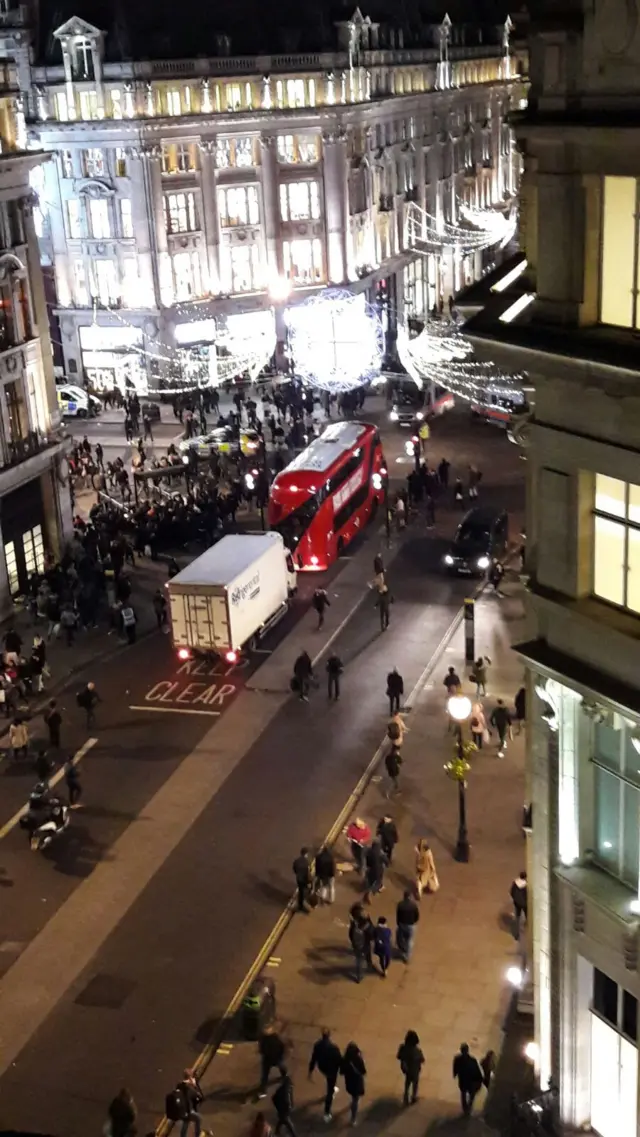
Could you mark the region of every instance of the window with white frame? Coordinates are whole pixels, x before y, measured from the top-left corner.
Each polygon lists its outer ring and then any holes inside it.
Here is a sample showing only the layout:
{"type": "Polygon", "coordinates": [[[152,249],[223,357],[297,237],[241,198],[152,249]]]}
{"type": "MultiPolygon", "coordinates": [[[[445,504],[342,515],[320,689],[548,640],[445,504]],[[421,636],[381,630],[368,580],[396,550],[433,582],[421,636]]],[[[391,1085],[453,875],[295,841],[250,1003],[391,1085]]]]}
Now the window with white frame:
{"type": "Polygon", "coordinates": [[[221,227],[229,227],[254,226],[259,224],[258,190],[256,186],[231,186],[218,188],[218,207],[221,227]]]}
{"type": "Polygon", "coordinates": [[[182,113],[181,100],[181,93],[179,89],[169,89],[166,93],[167,114],[173,116],[178,116],[182,113]]]}
{"type": "Polygon", "coordinates": [[[165,213],[167,232],[172,234],[196,231],[198,227],[194,192],[185,191],[165,195],[165,213]]]}
{"type": "Polygon", "coordinates": [[[308,81],[308,105],[312,107],[316,105],[316,87],[315,80],[311,77],[308,81]]]}
{"type": "Polygon", "coordinates": [[[140,281],[138,273],[137,261],[135,257],[125,257],[122,261],[122,296],[125,306],[132,308],[138,307],[140,302],[140,281]]]}
{"type": "Polygon", "coordinates": [[[301,239],[283,242],[283,254],[284,272],[287,277],[292,277],[296,284],[308,286],[323,282],[324,276],[324,271],[322,249],[322,242],[318,239],[301,239]]]}
{"type": "Polygon", "coordinates": [[[74,262],[74,296],[76,305],[80,307],[86,307],[89,303],[89,293],[85,265],[83,260],[79,259],[74,262]]]}
{"type": "Polygon", "coordinates": [[[122,93],[119,89],[110,89],[111,107],[112,119],[120,120],[123,118],[122,93]]]}
{"type": "Polygon", "coordinates": [[[83,168],[85,177],[97,177],[104,176],[105,171],[104,156],[103,151],[98,148],[90,148],[82,151],[83,168]]]}
{"type": "Polygon", "coordinates": [[[283,164],[309,164],[316,163],[319,159],[319,140],[317,136],[309,134],[299,135],[279,135],[277,141],[277,152],[279,161],[283,164]]]}
{"type": "Polygon", "coordinates": [[[68,150],[63,150],[59,152],[62,174],[63,178],[72,178],[74,175],[73,160],[72,152],[68,150]]]}
{"type": "Polygon", "coordinates": [[[216,165],[219,169],[234,168],[247,168],[256,165],[255,140],[250,137],[237,136],[229,138],[216,138],[216,165]]]}
{"type": "Polygon", "coordinates": [[[602,722],[594,724],[591,756],[595,774],[595,828],[594,853],[599,863],[614,875],[634,889],[638,888],[640,856],[640,754],[636,746],[639,736],[634,724],[612,711],[602,722]]]}
{"type": "Polygon", "coordinates": [[[640,485],[635,485],[601,474],[596,474],[593,525],[593,592],[595,596],[636,613],[640,613],[640,485]]]}
{"type": "Polygon", "coordinates": [[[89,199],[89,211],[91,232],[91,236],[95,239],[107,239],[111,237],[111,229],[109,213],[109,202],[106,198],[89,199]]]}
{"type": "Polygon", "coordinates": [[[87,121],[98,119],[98,100],[96,91],[91,91],[83,90],[79,94],[80,119],[87,121]]]}
{"type": "Polygon", "coordinates": [[[125,238],[133,238],[132,200],[127,198],[121,198],[120,203],[121,237],[125,238]]]}
{"type": "Polygon", "coordinates": [[[177,170],[180,172],[190,172],[195,169],[194,148],[192,144],[187,144],[180,143],[176,145],[176,158],[177,170]]]}
{"type": "Polygon", "coordinates": [[[280,183],[280,208],[282,221],[313,220],[319,219],[320,215],[319,184],[314,181],[304,181],[300,182],[280,183]]]}
{"type": "Polygon", "coordinates": [[[127,153],[125,148],[117,147],[115,151],[115,176],[121,178],[127,177],[127,153]]]}
{"type": "Polygon", "coordinates": [[[67,201],[68,229],[70,239],[80,239],[84,236],[83,215],[82,203],[80,199],[76,198],[71,198],[67,201]]]}
{"type": "Polygon", "coordinates": [[[229,111],[236,111],[242,109],[242,88],[240,84],[234,83],[225,83],[226,109],[229,111]]]}
{"type": "Polygon", "coordinates": [[[69,121],[69,110],[66,92],[60,91],[55,93],[54,98],[55,116],[57,121],[64,122],[69,121]]]}
{"type": "Polygon", "coordinates": [[[263,284],[263,275],[261,269],[260,249],[255,245],[234,245],[229,247],[231,278],[231,293],[242,293],[260,290],[263,284]]]}
{"type": "Polygon", "coordinates": [[[135,110],[133,92],[132,86],[128,83],[125,87],[124,102],[124,112],[126,117],[130,118],[134,117],[135,110]]]}
{"type": "Polygon", "coordinates": [[[632,177],[608,176],[603,179],[600,319],[605,324],[634,329],[640,328],[640,272],[638,265],[640,253],[640,180],[632,177]]]}
{"type": "Polygon", "coordinates": [[[201,277],[199,256],[197,252],[182,252],[172,255],[172,263],[175,295],[178,302],[202,295],[201,277]]]}
{"type": "Polygon", "coordinates": [[[108,259],[96,258],[91,261],[93,276],[93,293],[100,303],[107,307],[117,304],[120,294],[116,262],[108,259]]]}
{"type": "Polygon", "coordinates": [[[72,78],[76,81],[90,81],[94,80],[93,45],[90,39],[77,37],[72,43],[71,56],[71,64],[72,78]]]}
{"type": "Polygon", "coordinates": [[[287,106],[291,108],[300,108],[305,106],[305,83],[304,79],[288,79],[286,83],[287,106]]]}

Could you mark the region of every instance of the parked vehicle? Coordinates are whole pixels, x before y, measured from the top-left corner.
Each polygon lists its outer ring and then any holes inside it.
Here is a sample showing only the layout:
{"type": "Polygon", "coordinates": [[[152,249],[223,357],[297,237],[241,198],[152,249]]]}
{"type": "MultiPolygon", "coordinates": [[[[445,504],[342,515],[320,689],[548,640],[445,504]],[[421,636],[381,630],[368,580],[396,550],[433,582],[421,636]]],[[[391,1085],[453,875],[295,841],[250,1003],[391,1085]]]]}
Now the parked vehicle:
{"type": "Polygon", "coordinates": [[[501,559],[506,552],[508,544],[508,514],[504,511],[499,511],[486,507],[475,507],[468,512],[460,523],[450,547],[443,559],[446,570],[451,573],[481,576],[490,568],[493,561],[501,559]]]}
{"type": "Polygon", "coordinates": [[[182,440],[178,445],[179,451],[184,455],[194,451],[200,456],[207,457],[213,453],[226,454],[236,454],[241,453],[246,456],[257,455],[260,449],[260,438],[257,432],[251,429],[241,429],[238,438],[231,427],[217,427],[205,434],[182,440]]]}
{"type": "Polygon", "coordinates": [[[69,821],[69,808],[61,802],[58,798],[49,796],[48,786],[44,783],[38,783],[30,795],[27,812],[20,818],[20,825],[29,835],[30,847],[32,851],[40,851],[48,847],[54,839],[58,836],[67,828],[69,821]]]}
{"type": "Polygon", "coordinates": [[[428,382],[422,387],[418,387],[414,380],[408,377],[401,377],[390,382],[392,403],[389,413],[389,421],[401,427],[416,429],[422,421],[437,417],[454,406],[454,398],[452,394],[434,383],[428,382]]]}
{"type": "Polygon", "coordinates": [[[173,643],[180,658],[186,659],[195,654],[213,654],[221,656],[231,663],[236,662],[243,651],[254,649],[262,637],[287,611],[290,597],[296,590],[296,576],[292,559],[279,533],[267,533],[260,535],[228,535],[200,556],[167,583],[173,643]]]}
{"type": "Polygon", "coordinates": [[[100,414],[103,408],[101,400],[96,396],[90,394],[78,386],[70,384],[61,384],[56,387],[57,398],[59,407],[64,417],[72,417],[85,418],[89,417],[90,407],[92,415],[100,414]]]}

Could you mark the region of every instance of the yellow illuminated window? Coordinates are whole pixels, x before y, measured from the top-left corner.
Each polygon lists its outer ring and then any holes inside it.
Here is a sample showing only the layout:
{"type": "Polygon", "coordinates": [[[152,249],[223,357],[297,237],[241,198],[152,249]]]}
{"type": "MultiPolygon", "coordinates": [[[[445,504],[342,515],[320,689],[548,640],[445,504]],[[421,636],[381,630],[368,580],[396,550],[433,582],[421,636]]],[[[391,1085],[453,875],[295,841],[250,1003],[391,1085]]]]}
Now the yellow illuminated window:
{"type": "Polygon", "coordinates": [[[595,596],[636,613],[640,613],[640,487],[605,475],[597,474],[595,489],[593,568],[593,592],[595,596]]]}
{"type": "Polygon", "coordinates": [[[640,316],[637,302],[640,267],[638,263],[638,237],[637,182],[635,178],[623,177],[604,177],[602,238],[600,319],[603,323],[623,327],[638,327],[640,316]]]}

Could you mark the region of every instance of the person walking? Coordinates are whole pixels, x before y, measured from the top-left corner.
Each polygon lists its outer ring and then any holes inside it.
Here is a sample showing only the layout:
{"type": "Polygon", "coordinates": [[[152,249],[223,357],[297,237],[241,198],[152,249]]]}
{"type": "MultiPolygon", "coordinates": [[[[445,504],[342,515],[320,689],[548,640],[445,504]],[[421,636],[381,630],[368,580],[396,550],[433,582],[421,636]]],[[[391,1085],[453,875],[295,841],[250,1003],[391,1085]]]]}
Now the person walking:
{"type": "Polygon", "coordinates": [[[386,979],[388,969],[391,961],[392,949],[392,937],[391,930],[387,925],[386,917],[380,916],[375,927],[374,944],[374,952],[378,959],[381,971],[382,977],[386,979]]]}
{"type": "Polygon", "coordinates": [[[136,1129],[137,1108],[130,1090],[126,1088],[122,1088],[110,1104],[108,1110],[108,1119],[107,1123],[108,1137],[135,1137],[136,1129]]]}
{"type": "Polygon", "coordinates": [[[382,632],[388,629],[390,620],[390,607],[391,599],[388,587],[385,585],[383,589],[378,592],[375,606],[379,609],[380,629],[382,632]]]}
{"type": "Polygon", "coordinates": [[[404,693],[404,683],[402,675],[399,673],[396,666],[387,674],[387,684],[386,693],[389,700],[389,712],[391,717],[400,712],[401,699],[404,693]]]}
{"type": "Polygon", "coordinates": [[[364,820],[358,817],[348,826],[347,833],[347,838],[354,862],[359,872],[363,873],[365,869],[365,851],[371,840],[371,830],[364,820]]]}
{"type": "Polygon", "coordinates": [[[397,1058],[405,1079],[403,1101],[404,1106],[416,1103],[418,1096],[418,1091],[421,1069],[425,1060],[420,1045],[419,1037],[414,1030],[410,1030],[406,1033],[404,1041],[400,1046],[397,1053],[397,1058]]]}
{"type": "Polygon", "coordinates": [[[27,725],[21,717],[15,717],[9,729],[9,740],[12,753],[12,760],[17,760],[21,758],[27,758],[29,742],[29,733],[27,725]]]}
{"type": "Polygon", "coordinates": [[[494,590],[494,594],[500,598],[502,595],[500,588],[505,572],[503,565],[499,561],[495,561],[491,566],[489,570],[488,579],[494,590]]]}
{"type": "Polygon", "coordinates": [[[286,1068],[281,1073],[281,1080],[272,1097],[272,1101],[277,1115],[277,1120],[274,1131],[277,1136],[284,1127],[291,1137],[297,1137],[291,1118],[294,1104],[293,1085],[286,1068]]]}
{"type": "Polygon", "coordinates": [[[64,779],[67,787],[69,807],[76,808],[82,795],[82,786],[77,765],[74,763],[73,758],[68,758],[65,763],[64,768],[64,779]]]}
{"type": "Polygon", "coordinates": [[[352,914],[349,929],[349,940],[354,954],[355,968],[355,982],[360,983],[362,979],[363,965],[365,961],[367,953],[366,932],[365,923],[361,908],[356,914],[352,914]]]}
{"type": "Polygon", "coordinates": [[[448,698],[459,693],[462,685],[460,678],[453,666],[449,666],[447,673],[443,681],[443,685],[445,686],[447,697],[448,698]]]}
{"type": "Polygon", "coordinates": [[[402,756],[400,751],[396,744],[392,746],[385,756],[385,767],[391,783],[391,786],[387,794],[387,798],[401,793],[399,785],[399,776],[402,763],[402,756]]]}
{"type": "Polygon", "coordinates": [[[487,666],[491,661],[486,657],[480,657],[475,661],[473,672],[470,678],[476,685],[476,697],[486,696],[487,666]]]}
{"type": "Polygon", "coordinates": [[[310,1081],[316,1066],[326,1081],[326,1092],[324,1106],[324,1121],[328,1123],[332,1118],[332,1108],[333,1098],[336,1091],[336,1085],[342,1062],[342,1055],[338,1046],[332,1041],[331,1032],[328,1028],[323,1028],[321,1036],[314,1045],[309,1064],[308,1073],[310,1081]]]}
{"type": "Polygon", "coordinates": [[[314,592],[312,600],[312,605],[318,616],[317,630],[321,630],[324,625],[324,620],[326,608],[330,607],[330,602],[326,590],[318,587],[314,592]]]}
{"type": "Polygon", "coordinates": [[[329,700],[339,701],[340,696],[340,677],[343,671],[343,665],[339,656],[333,651],[327,661],[326,666],[328,686],[328,696],[329,700]]]}
{"type": "Polygon", "coordinates": [[[293,871],[296,883],[298,907],[298,911],[306,913],[308,910],[306,905],[306,901],[311,883],[311,868],[309,858],[309,851],[307,847],[302,847],[299,855],[293,862],[293,871]]]}
{"type": "Polygon", "coordinates": [[[400,712],[396,712],[389,721],[387,727],[387,736],[393,747],[399,751],[404,743],[404,735],[410,731],[404,720],[400,712]]]}
{"type": "Polygon", "coordinates": [[[43,718],[48,731],[50,749],[60,749],[60,737],[62,717],[58,708],[56,699],[51,699],[44,713],[43,718]]]}
{"type": "Polygon", "coordinates": [[[527,923],[528,911],[528,890],[527,875],[526,871],[521,871],[518,877],[515,878],[511,885],[510,894],[514,909],[514,938],[519,941],[521,922],[527,923]]]}
{"type": "Polygon", "coordinates": [[[248,1137],[272,1137],[272,1128],[268,1122],[263,1112],[259,1111],[256,1114],[249,1131],[248,1137]]]}
{"type": "Polygon", "coordinates": [[[454,506],[460,509],[464,509],[464,490],[462,480],[458,477],[454,483],[453,492],[454,506]]]}
{"type": "Polygon", "coordinates": [[[517,692],[514,699],[514,705],[516,729],[516,733],[519,735],[526,720],[526,688],[522,685],[517,692]]]}
{"type": "Polygon", "coordinates": [[[365,1094],[365,1081],[367,1072],[362,1054],[356,1043],[351,1041],[346,1048],[341,1062],[341,1072],[344,1078],[346,1091],[350,1099],[350,1121],[352,1126],[356,1126],[360,1100],[365,1094]]]}
{"type": "Polygon", "coordinates": [[[315,856],[315,872],[318,894],[323,903],[333,903],[335,899],[335,874],[336,870],[334,854],[331,849],[323,845],[315,856]]]}
{"type": "Polygon", "coordinates": [[[384,854],[390,866],[392,862],[394,849],[399,839],[397,827],[391,816],[386,813],[378,823],[376,833],[381,845],[384,854]]]}
{"type": "Polygon", "coordinates": [[[416,849],[416,891],[419,900],[425,891],[434,892],[439,889],[439,881],[432,851],[426,839],[422,838],[418,842],[416,849]]]}
{"type": "Polygon", "coordinates": [[[499,744],[498,757],[503,759],[507,746],[507,737],[511,724],[511,716],[503,700],[499,698],[489,720],[490,726],[494,728],[498,734],[499,744]]]}
{"type": "Polygon", "coordinates": [[[96,689],[94,682],[89,681],[81,691],[77,695],[77,702],[80,707],[85,710],[86,718],[86,728],[89,729],[95,724],[95,708],[101,699],[96,689]]]}
{"type": "Polygon", "coordinates": [[[494,1051],[489,1049],[479,1063],[483,1077],[483,1084],[488,1092],[494,1079],[497,1065],[497,1059],[494,1051]]]}
{"type": "Polygon", "coordinates": [[[375,838],[366,853],[365,895],[362,901],[366,904],[371,902],[371,897],[384,889],[384,872],[388,863],[378,838],[375,838]]]}
{"type": "Polygon", "coordinates": [[[152,603],[157,623],[158,630],[163,630],[167,623],[167,601],[162,589],[157,589],[152,599],[152,603]]]}
{"type": "Polygon", "coordinates": [[[144,437],[144,441],[150,440],[152,443],[154,442],[151,420],[147,412],[144,412],[142,418],[144,437]]]}
{"type": "Polygon", "coordinates": [[[186,1137],[189,1127],[193,1122],[194,1137],[200,1137],[202,1130],[202,1121],[199,1111],[199,1107],[204,1098],[204,1094],[192,1069],[185,1069],[182,1081],[178,1084],[178,1091],[182,1096],[185,1107],[185,1112],[182,1122],[180,1137],[186,1137]]]}
{"type": "Polygon", "coordinates": [[[312,662],[308,653],[305,649],[295,660],[293,671],[294,679],[299,695],[300,700],[304,701],[308,701],[308,694],[313,673],[312,662]]]}
{"type": "Polygon", "coordinates": [[[120,616],[123,631],[126,639],[129,645],[133,645],[136,641],[137,635],[136,629],[137,623],[137,619],[133,606],[127,605],[122,607],[120,616]]]}
{"type": "Polygon", "coordinates": [[[470,1054],[468,1043],[462,1043],[458,1054],[453,1059],[453,1078],[457,1080],[460,1093],[462,1112],[466,1117],[471,1114],[475,1097],[483,1084],[482,1071],[476,1058],[470,1054]]]}
{"type": "Polygon", "coordinates": [[[480,751],[482,749],[485,739],[488,738],[488,732],[486,720],[483,707],[480,702],[473,703],[469,726],[473,742],[480,751]]]}
{"type": "Polygon", "coordinates": [[[260,1083],[257,1096],[261,1099],[266,1097],[270,1073],[273,1067],[277,1067],[281,1076],[286,1072],[285,1060],[286,1050],[284,1042],[273,1026],[266,1026],[260,1037],[258,1043],[261,1067],[260,1083]]]}
{"type": "Polygon", "coordinates": [[[446,489],[449,483],[449,474],[450,464],[444,456],[438,465],[437,472],[439,482],[442,487],[446,489]]]}
{"type": "Polygon", "coordinates": [[[411,956],[416,928],[420,918],[420,910],[410,891],[406,890],[401,901],[396,906],[396,947],[405,963],[409,963],[411,956]]]}
{"type": "Polygon", "coordinates": [[[479,485],[482,479],[482,472],[472,465],[470,465],[468,471],[468,493],[470,501],[478,498],[478,493],[479,485]]]}
{"type": "Polygon", "coordinates": [[[426,528],[431,530],[435,525],[436,520],[435,507],[435,501],[433,496],[429,493],[426,498],[425,506],[426,528]]]}

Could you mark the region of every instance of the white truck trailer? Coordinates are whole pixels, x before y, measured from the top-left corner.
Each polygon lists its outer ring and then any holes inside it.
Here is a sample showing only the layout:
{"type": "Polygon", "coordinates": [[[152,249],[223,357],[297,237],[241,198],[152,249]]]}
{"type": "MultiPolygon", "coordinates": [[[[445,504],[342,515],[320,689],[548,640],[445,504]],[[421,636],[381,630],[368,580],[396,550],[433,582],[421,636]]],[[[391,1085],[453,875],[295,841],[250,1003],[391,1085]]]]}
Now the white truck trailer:
{"type": "Polygon", "coordinates": [[[296,590],[296,575],[291,557],[278,533],[266,533],[262,535],[227,535],[168,582],[171,625],[174,646],[182,659],[199,654],[214,654],[234,663],[243,651],[255,648],[266,631],[276,623],[287,610],[290,597],[296,590]]]}

